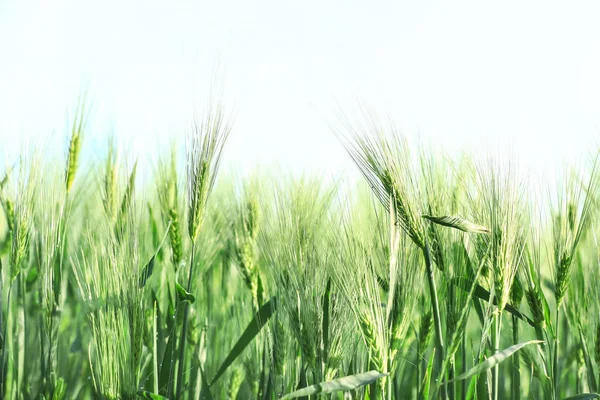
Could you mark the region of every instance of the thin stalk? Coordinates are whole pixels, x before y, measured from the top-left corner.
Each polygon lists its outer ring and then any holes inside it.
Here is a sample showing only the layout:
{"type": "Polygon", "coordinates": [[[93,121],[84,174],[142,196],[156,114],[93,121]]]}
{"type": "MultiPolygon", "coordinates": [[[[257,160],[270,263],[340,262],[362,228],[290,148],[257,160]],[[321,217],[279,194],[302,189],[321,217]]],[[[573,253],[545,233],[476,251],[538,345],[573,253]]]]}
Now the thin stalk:
{"type": "MultiPolygon", "coordinates": [[[[518,357],[512,357],[512,380],[511,384],[512,392],[512,400],[519,400],[521,391],[520,384],[520,362],[518,357]]],[[[517,317],[513,315],[512,318],[513,344],[519,343],[518,321],[517,317]]]]}
{"type": "Polygon", "coordinates": [[[50,372],[50,391],[54,392],[56,383],[58,363],[58,329],[60,324],[61,316],[59,309],[61,305],[61,297],[60,292],[61,288],[59,286],[59,293],[54,292],[56,279],[62,286],[63,278],[63,263],[66,250],[66,235],[67,223],[70,213],[70,207],[68,207],[69,193],[67,192],[63,201],[59,215],[58,226],[58,235],[56,244],[58,248],[58,271],[55,270],[55,266],[56,260],[53,260],[52,271],[48,272],[53,275],[53,295],[52,308],[50,312],[50,332],[47,332],[48,336],[48,342],[47,367],[50,372]],[[54,276],[55,271],[58,272],[59,276],[54,276]]]}
{"type": "Polygon", "coordinates": [[[159,382],[158,365],[159,361],[158,360],[157,349],[158,345],[157,322],[157,306],[155,301],[153,304],[153,363],[154,385],[154,393],[157,394],[159,393],[159,382]]]}
{"type": "Polygon", "coordinates": [[[453,382],[450,382],[448,390],[448,396],[450,400],[452,400],[456,399],[456,386],[454,382],[452,380],[456,377],[455,371],[456,372],[455,358],[456,357],[452,356],[450,362],[450,367],[448,380],[452,381],[453,382]]]}
{"type": "MultiPolygon", "coordinates": [[[[189,306],[189,302],[186,302],[184,306],[183,322],[181,334],[180,338],[181,344],[180,342],[179,363],[177,377],[177,382],[176,399],[182,399],[183,381],[183,371],[185,367],[185,355],[186,337],[188,320],[189,306]]],[[[191,288],[192,273],[194,264],[195,245],[195,241],[193,241],[192,244],[190,260],[190,266],[188,276],[187,291],[189,292],[191,288]]]]}
{"type": "Polygon", "coordinates": [[[421,382],[422,378],[421,377],[422,365],[421,354],[422,350],[420,347],[419,332],[418,334],[415,328],[415,336],[417,339],[417,352],[416,357],[417,375],[416,373],[417,382],[416,380],[417,393],[419,400],[421,397],[421,382]]]}
{"type": "Polygon", "coordinates": [[[556,334],[554,350],[553,359],[553,368],[552,366],[554,389],[554,398],[559,400],[560,396],[559,378],[558,363],[559,346],[560,342],[559,336],[560,328],[559,330],[560,324],[560,305],[558,305],[556,311],[556,334]]]}
{"type": "Polygon", "coordinates": [[[48,388],[46,386],[47,384],[47,375],[45,359],[44,355],[45,353],[44,339],[43,328],[43,318],[40,312],[39,319],[39,326],[40,350],[41,357],[40,358],[42,387],[44,391],[48,388]]]}
{"type": "MultiPolygon", "coordinates": [[[[500,349],[501,330],[502,316],[500,311],[495,314],[494,319],[495,328],[494,331],[494,354],[496,354],[500,349]]],[[[499,396],[499,366],[500,365],[496,364],[493,369],[492,373],[493,385],[492,392],[494,400],[498,400],[499,396]]]]}
{"type": "Polygon", "coordinates": [[[2,351],[2,358],[0,361],[0,397],[2,397],[7,393],[5,393],[7,385],[7,371],[4,370],[7,360],[7,344],[12,343],[6,339],[10,329],[12,329],[11,324],[10,312],[11,302],[12,284],[9,288],[7,296],[7,307],[6,305],[7,312],[6,325],[4,331],[2,332],[4,344],[2,351]]]}
{"type": "Polygon", "coordinates": [[[25,353],[26,349],[25,342],[25,292],[23,275],[21,272],[17,280],[17,294],[18,298],[17,307],[17,316],[16,331],[18,348],[17,349],[17,382],[16,388],[17,392],[23,391],[25,368],[25,353]]]}
{"type": "MultiPolygon", "coordinates": [[[[466,374],[467,370],[467,336],[465,333],[462,338],[461,345],[461,353],[462,361],[461,370],[461,374],[466,374]]],[[[466,398],[467,390],[467,380],[463,379],[461,383],[462,389],[462,390],[461,394],[462,398],[466,398]]]]}
{"type": "MultiPolygon", "coordinates": [[[[449,361],[450,365],[448,380],[450,381],[448,391],[448,396],[450,400],[454,400],[456,397],[456,385],[454,381],[453,381],[456,375],[456,360],[454,354],[453,354],[449,361]]],[[[454,285],[450,285],[449,289],[448,302],[448,313],[454,312],[456,299],[455,296],[455,289],[454,285]]],[[[453,329],[459,329],[455,325],[453,329]]],[[[450,333],[447,334],[450,335],[450,333]]]]}
{"type": "MultiPolygon", "coordinates": [[[[426,238],[425,247],[423,251],[427,272],[427,276],[431,300],[432,304],[436,338],[436,367],[439,372],[444,358],[444,346],[438,297],[430,251],[426,238]]],[[[441,397],[446,400],[447,396],[447,384],[443,376],[438,379],[442,379],[444,383],[442,389],[441,397]]]]}

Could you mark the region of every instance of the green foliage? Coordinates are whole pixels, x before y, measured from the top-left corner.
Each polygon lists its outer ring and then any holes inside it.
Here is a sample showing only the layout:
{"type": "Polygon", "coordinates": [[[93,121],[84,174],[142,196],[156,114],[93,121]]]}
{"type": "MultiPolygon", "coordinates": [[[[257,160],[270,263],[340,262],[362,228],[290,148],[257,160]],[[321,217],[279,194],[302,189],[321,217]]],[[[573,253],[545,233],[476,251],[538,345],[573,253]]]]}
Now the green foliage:
{"type": "Polygon", "coordinates": [[[220,160],[231,127],[218,106],[193,128],[186,156],[178,159],[175,142],[170,153],[158,156],[153,174],[144,176],[143,161],[121,152],[112,141],[98,163],[83,161],[87,125],[81,108],[68,134],[68,152],[60,163],[33,154],[23,154],[0,181],[0,399],[17,399],[209,399],[342,398],[371,399],[430,398],[597,398],[600,365],[598,201],[599,191],[595,160],[587,170],[567,174],[548,205],[538,200],[509,163],[477,163],[466,157],[457,161],[442,157],[434,149],[417,151],[397,129],[371,115],[360,125],[345,124],[343,143],[367,181],[354,185],[343,179],[332,183],[316,176],[288,177],[257,172],[246,180],[217,179],[220,160]]]}

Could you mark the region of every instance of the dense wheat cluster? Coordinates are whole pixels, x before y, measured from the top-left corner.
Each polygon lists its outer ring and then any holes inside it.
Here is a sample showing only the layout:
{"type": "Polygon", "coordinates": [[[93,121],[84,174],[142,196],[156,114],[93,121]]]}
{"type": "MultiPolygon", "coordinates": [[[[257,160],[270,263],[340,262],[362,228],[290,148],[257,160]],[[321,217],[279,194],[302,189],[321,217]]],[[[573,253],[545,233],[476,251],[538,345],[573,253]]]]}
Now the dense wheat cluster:
{"type": "Polygon", "coordinates": [[[327,184],[317,176],[285,177],[255,173],[243,182],[216,178],[232,127],[221,106],[213,106],[190,130],[188,143],[176,143],[156,161],[148,184],[140,184],[137,160],[111,144],[99,164],[83,169],[79,151],[86,146],[86,114],[81,106],[69,133],[66,157],[59,163],[34,152],[20,155],[0,179],[1,226],[0,239],[0,399],[277,399],[281,398],[328,399],[593,399],[600,383],[600,244],[597,239],[599,187],[596,153],[558,179],[557,192],[538,197],[509,160],[475,161],[468,157],[453,160],[423,148],[411,146],[393,126],[369,115],[358,123],[345,122],[337,135],[364,178],[362,182],[327,184]]]}

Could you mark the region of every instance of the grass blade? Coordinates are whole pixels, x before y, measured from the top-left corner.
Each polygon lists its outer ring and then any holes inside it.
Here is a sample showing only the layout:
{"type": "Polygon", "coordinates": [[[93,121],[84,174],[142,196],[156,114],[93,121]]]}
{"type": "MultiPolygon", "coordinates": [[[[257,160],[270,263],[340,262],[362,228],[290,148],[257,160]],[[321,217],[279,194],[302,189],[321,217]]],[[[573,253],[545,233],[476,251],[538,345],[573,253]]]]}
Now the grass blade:
{"type": "Polygon", "coordinates": [[[210,392],[210,386],[206,380],[206,376],[202,367],[203,366],[199,366],[202,382],[202,389],[200,395],[200,400],[213,400],[212,394],[210,392]]]}
{"type": "Polygon", "coordinates": [[[452,380],[452,381],[456,381],[460,380],[467,379],[473,376],[481,373],[490,369],[499,364],[507,359],[522,348],[529,345],[543,343],[543,341],[537,340],[530,340],[532,341],[525,342],[511,346],[503,350],[498,352],[481,363],[477,365],[470,370],[452,380]]]}
{"type": "Polygon", "coordinates": [[[473,223],[467,220],[463,219],[459,217],[448,216],[444,216],[438,217],[426,215],[422,215],[422,217],[430,221],[440,225],[453,228],[469,233],[490,233],[490,231],[487,227],[473,223]]]}
{"type": "Polygon", "coordinates": [[[260,308],[256,314],[219,368],[209,385],[211,387],[243,351],[246,347],[258,334],[264,325],[265,325],[276,310],[276,298],[272,298],[260,308]]]}
{"type": "Polygon", "coordinates": [[[429,398],[429,397],[431,378],[435,356],[435,347],[433,350],[429,361],[427,367],[422,384],[421,399],[425,400],[429,398]]]}
{"type": "MultiPolygon", "coordinates": [[[[506,303],[504,310],[507,311],[518,318],[526,322],[533,327],[537,327],[536,326],[535,322],[530,318],[516,309],[512,304],[506,303]]],[[[453,278],[451,283],[468,292],[472,284],[471,280],[467,278],[462,278],[453,278]]],[[[490,292],[478,284],[477,284],[475,288],[474,295],[478,298],[487,302],[489,301],[490,296],[490,292]]],[[[497,301],[495,297],[493,299],[493,304],[497,306],[497,301]]]]}
{"type": "Polygon", "coordinates": [[[583,394],[578,394],[564,399],[567,400],[587,400],[596,399],[600,398],[600,394],[594,393],[581,393],[583,394]]]}
{"type": "Polygon", "coordinates": [[[143,269],[140,275],[139,282],[139,287],[142,288],[145,286],[147,281],[152,274],[154,269],[155,261],[155,256],[153,255],[149,262],[147,264],[143,269]]]}
{"type": "Polygon", "coordinates": [[[158,394],[143,390],[141,390],[137,392],[138,396],[144,399],[153,400],[167,400],[167,398],[158,394]]]}
{"type": "Polygon", "coordinates": [[[178,300],[182,302],[187,301],[192,305],[195,301],[195,296],[190,293],[186,290],[178,283],[176,281],[175,286],[178,299],[178,300]]]}
{"type": "Polygon", "coordinates": [[[587,344],[581,325],[579,323],[578,329],[585,363],[587,372],[588,382],[589,388],[594,391],[597,391],[597,384],[593,366],[587,344]]]}
{"type": "Polygon", "coordinates": [[[325,394],[340,391],[346,391],[353,390],[359,387],[370,384],[380,378],[387,376],[389,374],[384,374],[377,371],[369,371],[369,372],[357,374],[340,378],[326,382],[315,384],[288,394],[282,397],[281,400],[290,399],[317,394],[325,394]]]}

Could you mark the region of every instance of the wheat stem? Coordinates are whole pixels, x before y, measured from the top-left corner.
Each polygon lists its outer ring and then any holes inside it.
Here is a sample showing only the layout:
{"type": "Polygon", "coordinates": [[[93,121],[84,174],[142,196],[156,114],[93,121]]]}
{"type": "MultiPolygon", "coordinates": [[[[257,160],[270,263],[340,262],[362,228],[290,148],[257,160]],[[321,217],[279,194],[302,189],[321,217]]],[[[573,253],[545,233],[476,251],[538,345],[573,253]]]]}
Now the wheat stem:
{"type": "MultiPolygon", "coordinates": [[[[441,370],[442,363],[444,359],[444,345],[441,321],[440,312],[434,273],[427,237],[425,237],[425,244],[423,252],[427,271],[427,277],[429,288],[435,329],[436,345],[436,364],[438,371],[441,370]]],[[[443,376],[438,378],[444,381],[442,388],[441,397],[446,400],[447,396],[447,384],[445,379],[443,376]]]]}

